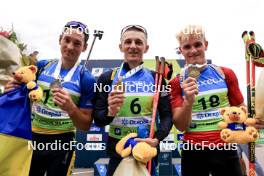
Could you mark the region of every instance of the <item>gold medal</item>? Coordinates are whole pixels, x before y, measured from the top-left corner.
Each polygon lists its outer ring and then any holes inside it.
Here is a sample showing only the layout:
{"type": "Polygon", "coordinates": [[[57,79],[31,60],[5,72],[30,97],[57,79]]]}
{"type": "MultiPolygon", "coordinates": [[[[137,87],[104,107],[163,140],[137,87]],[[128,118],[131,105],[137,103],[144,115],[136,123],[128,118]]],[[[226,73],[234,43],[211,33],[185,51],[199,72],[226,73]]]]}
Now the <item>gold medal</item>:
{"type": "Polygon", "coordinates": [[[200,69],[195,65],[190,65],[188,68],[189,73],[189,77],[191,77],[197,79],[199,78],[200,74],[200,69]]]}

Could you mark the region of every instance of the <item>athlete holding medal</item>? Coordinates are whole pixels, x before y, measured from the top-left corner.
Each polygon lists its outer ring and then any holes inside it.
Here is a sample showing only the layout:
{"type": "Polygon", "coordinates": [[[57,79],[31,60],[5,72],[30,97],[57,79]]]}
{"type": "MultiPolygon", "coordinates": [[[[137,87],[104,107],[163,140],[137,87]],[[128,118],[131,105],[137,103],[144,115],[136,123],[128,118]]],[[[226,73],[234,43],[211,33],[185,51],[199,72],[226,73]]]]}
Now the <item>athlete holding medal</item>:
{"type": "MultiPolygon", "coordinates": [[[[38,148],[34,149],[29,176],[42,176],[46,174],[52,176],[65,176],[70,174],[74,161],[74,146],[70,148],[72,141],[74,141],[76,128],[86,131],[88,130],[93,120],[91,115],[93,107],[92,100],[94,93],[93,86],[94,88],[95,78],[90,74],[88,70],[84,69],[83,75],[81,71],[83,67],[78,61],[80,54],[86,50],[89,36],[87,25],[77,21],[69,21],[64,27],[59,39],[61,54],[61,59],[53,61],[42,60],[37,63],[39,71],[37,82],[39,86],[41,86],[44,92],[44,96],[42,100],[33,104],[32,107],[32,118],[33,144],[35,141],[36,147],[40,144],[45,146],[44,151],[38,148]],[[60,147],[56,149],[51,149],[49,144],[57,142],[60,147]]],[[[20,82],[14,81],[9,82],[6,86],[6,91],[10,90],[20,82]]]]}
{"type": "Polygon", "coordinates": [[[208,46],[208,41],[206,40],[204,32],[201,26],[190,25],[187,26],[177,34],[177,38],[180,45],[179,50],[184,57],[186,62],[186,66],[179,76],[175,78],[170,82],[171,88],[171,101],[173,117],[173,122],[177,129],[184,132],[184,146],[182,153],[181,168],[183,176],[191,176],[202,175],[207,176],[211,174],[213,176],[224,175],[241,176],[242,174],[236,148],[226,148],[224,143],[220,137],[220,131],[216,125],[223,119],[219,112],[219,108],[230,106],[240,106],[245,105],[241,92],[238,85],[238,81],[236,75],[231,69],[208,64],[205,57],[205,52],[208,46]]]}
{"type": "MultiPolygon", "coordinates": [[[[143,56],[148,50],[149,46],[147,43],[147,32],[145,28],[139,25],[130,25],[123,28],[121,32],[121,42],[119,45],[120,50],[124,55],[124,61],[120,67],[113,71],[109,71],[104,73],[98,78],[97,85],[103,84],[101,86],[112,85],[113,88],[111,92],[97,92],[95,105],[94,116],[95,123],[99,126],[104,127],[102,126],[110,125],[107,146],[107,152],[110,158],[110,159],[107,171],[107,175],[113,175],[117,167],[122,160],[121,156],[116,153],[115,148],[116,143],[123,137],[132,132],[138,132],[139,127],[145,128],[149,131],[151,120],[152,108],[154,92],[151,89],[155,83],[154,77],[155,73],[143,67],[143,56]],[[114,88],[119,85],[125,88],[117,89],[114,88]]],[[[153,146],[158,147],[159,141],[163,140],[168,135],[172,125],[168,93],[165,91],[162,92],[159,100],[158,109],[160,117],[160,122],[157,126],[157,130],[153,139],[151,138],[140,139],[140,141],[144,141],[153,146]]],[[[163,83],[165,86],[165,82],[163,79],[163,83]]]]}

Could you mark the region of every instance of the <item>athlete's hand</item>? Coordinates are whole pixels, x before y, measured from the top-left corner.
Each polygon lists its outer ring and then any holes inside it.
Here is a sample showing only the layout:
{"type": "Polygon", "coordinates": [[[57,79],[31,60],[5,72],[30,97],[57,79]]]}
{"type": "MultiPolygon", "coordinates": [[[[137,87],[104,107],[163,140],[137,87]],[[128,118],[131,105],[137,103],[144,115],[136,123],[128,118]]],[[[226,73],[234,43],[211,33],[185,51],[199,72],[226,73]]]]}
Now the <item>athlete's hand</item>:
{"type": "Polygon", "coordinates": [[[156,138],[151,139],[153,138],[135,138],[135,141],[140,142],[145,142],[152,146],[152,147],[156,147],[159,143],[159,140],[156,138]]]}
{"type": "Polygon", "coordinates": [[[259,117],[255,117],[256,121],[256,125],[255,123],[254,127],[259,130],[261,129],[264,129],[264,121],[259,117]]]}
{"type": "Polygon", "coordinates": [[[8,81],[6,85],[4,87],[4,93],[6,93],[20,86],[21,82],[17,81],[16,79],[12,78],[12,80],[8,81]]]}
{"type": "Polygon", "coordinates": [[[73,110],[76,106],[72,100],[72,99],[68,92],[65,90],[61,88],[54,88],[51,90],[53,94],[53,100],[56,105],[57,105],[63,110],[67,112],[68,112],[69,115],[72,109],[73,110]]]}
{"type": "Polygon", "coordinates": [[[123,103],[125,98],[124,96],[124,92],[122,91],[113,91],[109,93],[108,98],[108,116],[116,116],[116,115],[119,111],[121,106],[122,106],[123,103]]]}
{"type": "Polygon", "coordinates": [[[199,90],[198,91],[198,86],[195,78],[189,77],[187,79],[183,81],[182,86],[184,93],[185,97],[184,98],[187,104],[192,105],[194,103],[195,99],[195,95],[197,95],[199,90]]]}

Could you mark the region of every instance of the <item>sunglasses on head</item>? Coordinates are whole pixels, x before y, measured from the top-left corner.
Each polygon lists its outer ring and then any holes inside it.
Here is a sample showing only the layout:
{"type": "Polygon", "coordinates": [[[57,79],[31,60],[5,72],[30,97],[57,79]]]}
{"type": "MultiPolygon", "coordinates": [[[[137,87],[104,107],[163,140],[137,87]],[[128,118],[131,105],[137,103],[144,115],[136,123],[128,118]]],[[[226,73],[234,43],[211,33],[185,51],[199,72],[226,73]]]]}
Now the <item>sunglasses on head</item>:
{"type": "Polygon", "coordinates": [[[200,42],[196,42],[192,45],[188,44],[182,46],[183,49],[188,50],[192,48],[192,46],[195,48],[199,48],[203,46],[203,43],[199,41],[200,42]]]}
{"type": "Polygon", "coordinates": [[[66,31],[67,28],[71,28],[78,29],[83,33],[84,33],[84,34],[89,36],[89,32],[88,27],[84,24],[80,22],[76,21],[72,21],[68,22],[64,27],[66,31]]]}
{"type": "Polygon", "coordinates": [[[121,37],[127,30],[128,32],[128,30],[133,28],[138,30],[144,33],[146,36],[147,38],[148,35],[146,30],[143,26],[139,25],[127,25],[129,26],[125,26],[121,31],[121,37]]]}

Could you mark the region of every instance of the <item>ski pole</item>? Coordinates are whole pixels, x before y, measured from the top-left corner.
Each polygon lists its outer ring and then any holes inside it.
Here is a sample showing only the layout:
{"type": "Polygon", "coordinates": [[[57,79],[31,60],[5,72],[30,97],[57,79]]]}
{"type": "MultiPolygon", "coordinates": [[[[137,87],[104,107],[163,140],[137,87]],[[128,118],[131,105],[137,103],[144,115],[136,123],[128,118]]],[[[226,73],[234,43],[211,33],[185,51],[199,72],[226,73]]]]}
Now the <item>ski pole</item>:
{"type": "MultiPolygon", "coordinates": [[[[149,137],[152,138],[154,137],[154,131],[156,116],[157,112],[157,108],[159,99],[159,95],[161,88],[162,80],[163,72],[164,74],[165,58],[163,57],[159,58],[158,56],[155,57],[156,61],[156,65],[155,82],[155,91],[153,101],[152,119],[151,122],[150,133],[149,137]]],[[[151,159],[148,163],[148,170],[150,174],[151,172],[151,166],[152,164],[151,159]]]]}
{"type": "MultiPolygon", "coordinates": [[[[251,55],[251,88],[251,118],[254,118],[255,116],[255,63],[251,55]]],[[[255,176],[255,142],[251,142],[250,144],[249,142],[249,176],[255,176]]],[[[251,39],[254,39],[255,35],[253,31],[250,31],[249,34],[251,39]]]]}
{"type": "MultiPolygon", "coordinates": [[[[248,116],[251,118],[253,118],[254,112],[254,104],[253,99],[256,99],[255,98],[255,66],[250,53],[248,49],[250,44],[254,42],[253,41],[251,38],[251,36],[249,36],[247,31],[244,31],[242,35],[242,37],[245,43],[245,50],[246,68],[246,73],[247,91],[247,101],[248,107],[247,105],[248,111],[248,116]],[[252,78],[252,83],[250,77],[250,75],[252,78]],[[251,86],[251,82],[252,84],[252,89],[251,86]],[[251,69],[250,67],[251,65],[251,69]]],[[[248,145],[249,153],[249,176],[255,176],[255,144],[254,142],[250,142],[248,145]]]]}
{"type": "Polygon", "coordinates": [[[151,124],[150,133],[149,137],[152,138],[154,137],[154,132],[155,120],[156,116],[157,108],[159,97],[160,90],[162,81],[162,77],[164,70],[165,58],[163,57],[160,58],[160,62],[158,57],[156,57],[156,66],[155,83],[155,92],[153,102],[153,108],[152,119],[151,124]]]}
{"type": "Polygon", "coordinates": [[[86,69],[87,64],[91,54],[95,41],[98,36],[99,41],[100,39],[101,41],[104,32],[99,30],[95,30],[93,36],[94,36],[90,49],[88,53],[87,59],[86,59],[81,71],[81,74],[84,70],[85,67],[86,69]]]}

